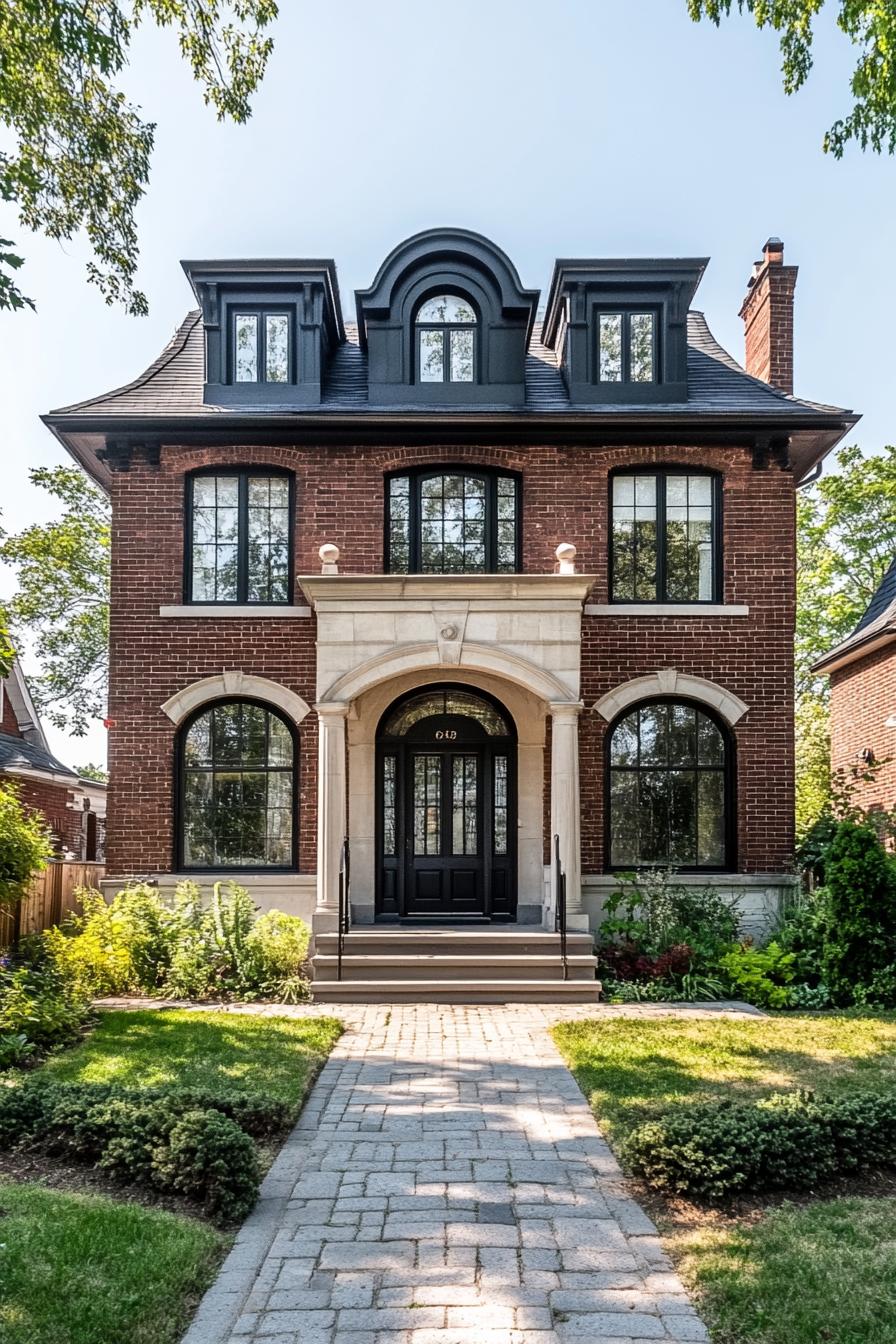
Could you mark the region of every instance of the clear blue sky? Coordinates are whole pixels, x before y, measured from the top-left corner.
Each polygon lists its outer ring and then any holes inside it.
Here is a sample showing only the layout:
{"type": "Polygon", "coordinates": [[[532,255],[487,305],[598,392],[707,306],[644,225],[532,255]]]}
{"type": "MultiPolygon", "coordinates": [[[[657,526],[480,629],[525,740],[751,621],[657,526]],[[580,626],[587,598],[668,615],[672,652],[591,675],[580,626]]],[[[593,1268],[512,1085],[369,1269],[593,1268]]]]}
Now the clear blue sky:
{"type": "MultiPolygon", "coordinates": [[[[785,239],[787,261],[797,263],[796,391],[864,412],[855,438],[871,453],[896,435],[892,318],[896,298],[892,251],[896,213],[896,161],[854,151],[840,163],[821,153],[822,132],[847,106],[853,51],[833,26],[834,5],[824,7],[813,76],[801,95],[782,94],[776,39],[736,16],[720,29],[688,20],[685,0],[452,0],[450,7],[391,0],[319,4],[282,0],[274,57],[248,126],[219,125],[206,109],[170,34],[142,33],[124,87],[158,128],[150,189],[140,212],[141,282],[150,300],[150,317],[136,320],[106,306],[84,279],[85,247],[26,238],[8,210],[0,213],[0,236],[19,239],[28,257],[23,286],[38,302],[38,314],[0,315],[0,382],[5,428],[0,506],[7,529],[50,515],[50,504],[27,483],[29,466],[62,461],[61,451],[37,420],[39,412],[112,388],[141,372],[162,347],[192,301],[177,261],[188,256],[333,256],[346,309],[394,243],[420,228],[449,224],[481,230],[508,251],[527,286],[547,287],[554,257],[562,255],[709,255],[712,261],[696,298],[718,338],[740,359],[744,343],[738,312],[752,264],[770,233],[785,239]]],[[[76,743],[51,732],[54,747],[72,764],[103,758],[103,729],[76,743]]]]}

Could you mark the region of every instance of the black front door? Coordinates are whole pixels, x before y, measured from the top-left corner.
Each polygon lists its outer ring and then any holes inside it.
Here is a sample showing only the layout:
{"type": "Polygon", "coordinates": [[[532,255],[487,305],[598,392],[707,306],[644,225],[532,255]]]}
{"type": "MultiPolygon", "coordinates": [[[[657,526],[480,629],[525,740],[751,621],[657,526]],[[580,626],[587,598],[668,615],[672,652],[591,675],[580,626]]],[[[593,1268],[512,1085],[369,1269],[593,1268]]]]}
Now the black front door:
{"type": "Polygon", "coordinates": [[[405,898],[407,915],[443,914],[480,915],[485,913],[483,849],[483,751],[470,749],[460,751],[429,747],[406,751],[406,885],[405,898]]]}
{"type": "Polygon", "coordinates": [[[505,713],[464,689],[441,688],[408,698],[386,716],[378,751],[378,878],[377,911],[380,918],[514,918],[517,900],[513,880],[515,849],[515,745],[505,713]]]}

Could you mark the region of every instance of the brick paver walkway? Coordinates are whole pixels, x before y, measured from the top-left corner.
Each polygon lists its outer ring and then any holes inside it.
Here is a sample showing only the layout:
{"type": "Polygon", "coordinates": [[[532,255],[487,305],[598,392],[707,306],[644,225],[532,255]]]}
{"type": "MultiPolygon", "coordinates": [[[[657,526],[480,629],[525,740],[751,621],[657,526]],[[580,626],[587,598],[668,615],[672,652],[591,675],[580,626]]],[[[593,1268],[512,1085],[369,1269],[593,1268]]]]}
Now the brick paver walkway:
{"type": "Polygon", "coordinates": [[[260,1204],[242,1229],[215,1285],[207,1295],[183,1344],[586,1344],[705,1340],[707,1335],[661,1248],[654,1226],[625,1190],[620,1170],[546,1030],[552,1021],[572,1013],[524,1006],[421,1006],[342,1008],[348,1028],[321,1075],[297,1126],[265,1180],[260,1204]]]}

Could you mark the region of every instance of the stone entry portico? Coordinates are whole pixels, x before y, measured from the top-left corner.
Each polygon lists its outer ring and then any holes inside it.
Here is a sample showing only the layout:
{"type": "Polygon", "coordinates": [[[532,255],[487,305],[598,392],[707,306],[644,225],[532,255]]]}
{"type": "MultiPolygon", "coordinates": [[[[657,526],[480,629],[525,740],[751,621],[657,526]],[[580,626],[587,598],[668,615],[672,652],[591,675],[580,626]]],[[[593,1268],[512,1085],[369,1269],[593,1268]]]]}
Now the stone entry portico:
{"type": "MultiPolygon", "coordinates": [[[[320,732],[318,788],[318,858],[315,933],[333,933],[337,924],[339,867],[343,838],[350,837],[352,857],[352,905],[357,921],[373,921],[375,904],[375,748],[377,724],[384,710],[400,695],[415,687],[450,681],[486,690],[500,700],[514,720],[519,747],[518,903],[539,913],[545,927],[553,927],[554,891],[546,881],[543,795],[545,728],[551,722],[550,834],[559,836],[561,861],[566,877],[569,928],[588,929],[581,898],[578,739],[582,610],[594,579],[570,572],[544,575],[422,575],[352,576],[336,574],[335,548],[323,547],[324,573],[299,580],[317,618],[316,708],[320,732]]],[[[561,567],[571,571],[570,548],[564,548],[561,567]]]]}

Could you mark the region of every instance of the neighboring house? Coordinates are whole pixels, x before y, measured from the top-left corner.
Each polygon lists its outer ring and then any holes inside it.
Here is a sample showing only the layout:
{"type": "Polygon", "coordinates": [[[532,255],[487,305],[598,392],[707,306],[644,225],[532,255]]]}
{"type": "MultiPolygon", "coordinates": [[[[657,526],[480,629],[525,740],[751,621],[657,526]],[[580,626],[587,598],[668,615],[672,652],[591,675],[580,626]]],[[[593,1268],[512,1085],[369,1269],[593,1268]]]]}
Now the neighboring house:
{"type": "Polygon", "coordinates": [[[317,976],[332,976],[344,838],[350,839],[354,951],[351,973],[366,981],[450,973],[415,960],[416,950],[453,949],[472,976],[509,954],[498,924],[530,924],[520,995],[540,993],[546,957],[555,969],[556,837],[580,974],[589,974],[587,931],[621,870],[672,864],[688,882],[720,886],[758,923],[792,880],[795,489],[856,421],[852,413],[792,396],[795,271],[775,238],[767,243],[744,300],[747,372],[716,343],[701,312],[690,310],[706,259],[558,260],[539,321],[539,291],[524,288],[510,259],[488,239],[463,230],[439,228],[401,242],[355,299],[357,324],[344,323],[334,263],[323,260],[183,262],[198,305],[144,375],[123,388],[47,415],[45,422],[113,500],[108,874],[240,878],[261,903],[282,905],[314,920],[317,976]],[[442,939],[406,927],[436,921],[462,926],[442,939]]]}
{"type": "Polygon", "coordinates": [[[843,771],[851,782],[854,800],[869,811],[891,811],[896,809],[896,560],[895,556],[854,632],[815,664],[813,671],[829,675],[831,702],[831,760],[834,771],[843,771]]]}
{"type": "Polygon", "coordinates": [[[57,857],[92,860],[102,857],[103,835],[105,820],[105,785],[82,779],[52,755],[20,665],[14,660],[8,677],[0,679],[0,781],[14,782],[22,801],[28,808],[42,813],[52,834],[57,857]]]}

